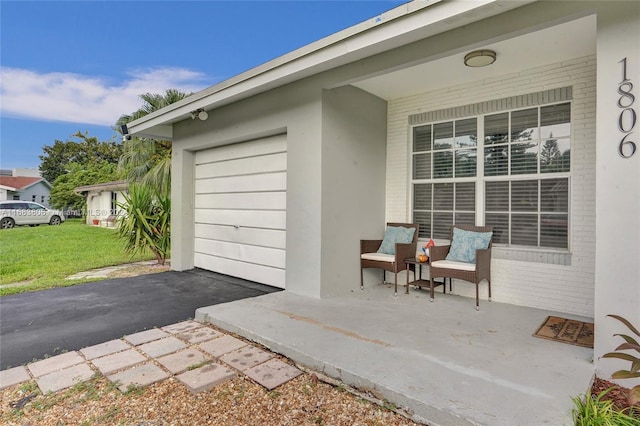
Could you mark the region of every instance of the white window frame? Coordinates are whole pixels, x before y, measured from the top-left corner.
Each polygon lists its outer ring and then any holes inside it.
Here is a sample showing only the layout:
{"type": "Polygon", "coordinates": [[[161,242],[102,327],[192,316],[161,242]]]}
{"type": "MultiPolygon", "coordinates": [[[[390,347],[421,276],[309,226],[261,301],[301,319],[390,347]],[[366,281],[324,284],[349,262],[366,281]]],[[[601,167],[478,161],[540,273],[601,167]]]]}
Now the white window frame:
{"type": "MultiPolygon", "coordinates": [[[[486,216],[485,201],[486,182],[508,182],[528,180],[534,180],[541,181],[551,179],[566,178],[568,183],[567,194],[568,199],[567,218],[567,248],[557,248],[542,246],[496,244],[495,247],[516,250],[570,253],[571,249],[571,213],[572,205],[571,190],[572,160],[568,172],[541,173],[539,151],[537,162],[538,166],[535,174],[510,174],[495,176],[484,176],[484,165],[485,131],[484,126],[485,116],[492,115],[503,112],[509,112],[509,133],[511,133],[511,113],[536,107],[539,112],[542,107],[569,103],[570,111],[573,111],[573,102],[569,99],[560,99],[516,108],[509,108],[492,111],[486,113],[452,117],[445,120],[426,121],[409,125],[409,158],[408,162],[409,198],[409,214],[412,221],[414,217],[414,185],[421,184],[453,183],[475,181],[475,193],[476,197],[475,220],[477,226],[484,225],[486,216]],[[433,125],[476,117],[477,131],[476,177],[413,179],[414,165],[414,128],[427,125],[432,125],[432,141],[433,141],[433,125]]],[[[573,146],[574,133],[573,128],[574,118],[572,113],[570,123],[571,129],[569,137],[570,150],[573,146]]],[[[511,151],[511,136],[506,144],[508,153],[508,167],[510,167],[511,151]]],[[[539,197],[537,214],[538,219],[545,213],[540,212],[541,205],[539,197]]],[[[538,245],[540,242],[540,226],[538,226],[538,245]]],[[[512,214],[511,203],[509,203],[509,218],[512,214]]],[[[511,219],[508,227],[511,232],[511,219]]],[[[538,126],[540,123],[540,116],[538,116],[538,126]]],[[[508,198],[511,200],[511,191],[508,198]]],[[[455,155],[453,160],[455,168],[455,155]]]]}

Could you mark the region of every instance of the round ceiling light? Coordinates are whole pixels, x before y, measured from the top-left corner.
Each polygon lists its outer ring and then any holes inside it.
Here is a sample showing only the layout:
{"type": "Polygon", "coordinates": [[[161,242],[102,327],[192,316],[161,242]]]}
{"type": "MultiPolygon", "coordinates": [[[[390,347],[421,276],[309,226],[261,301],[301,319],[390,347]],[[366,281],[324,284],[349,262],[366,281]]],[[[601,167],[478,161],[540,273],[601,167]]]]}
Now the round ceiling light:
{"type": "Polygon", "coordinates": [[[494,63],[496,59],[496,52],[492,50],[477,50],[469,53],[465,55],[464,60],[464,65],[471,67],[482,67],[490,65],[494,63]]]}

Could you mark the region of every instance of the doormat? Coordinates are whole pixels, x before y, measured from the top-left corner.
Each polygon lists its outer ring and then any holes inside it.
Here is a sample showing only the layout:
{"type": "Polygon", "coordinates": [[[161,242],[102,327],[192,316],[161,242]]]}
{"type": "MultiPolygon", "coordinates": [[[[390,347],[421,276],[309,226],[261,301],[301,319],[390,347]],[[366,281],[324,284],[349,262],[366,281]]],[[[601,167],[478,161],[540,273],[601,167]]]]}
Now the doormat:
{"type": "Polygon", "coordinates": [[[546,319],[534,334],[535,337],[542,338],[589,348],[593,348],[594,334],[594,324],[590,323],[553,316],[546,317],[546,319]]]}

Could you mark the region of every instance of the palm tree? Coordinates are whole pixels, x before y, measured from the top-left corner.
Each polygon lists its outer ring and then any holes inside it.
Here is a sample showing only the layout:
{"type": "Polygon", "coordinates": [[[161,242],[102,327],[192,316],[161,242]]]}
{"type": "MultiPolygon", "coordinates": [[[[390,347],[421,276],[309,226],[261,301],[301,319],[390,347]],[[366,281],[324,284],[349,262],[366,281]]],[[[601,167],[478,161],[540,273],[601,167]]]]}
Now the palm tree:
{"type": "MultiPolygon", "coordinates": [[[[134,137],[124,142],[123,147],[123,153],[119,161],[119,170],[129,182],[141,182],[156,189],[161,193],[170,194],[171,162],[171,141],[166,141],[134,137]]],[[[118,132],[122,125],[126,124],[192,95],[176,89],[167,89],[164,94],[145,93],[139,96],[144,102],[142,107],[129,115],[121,115],[116,124],[118,132]]]]}

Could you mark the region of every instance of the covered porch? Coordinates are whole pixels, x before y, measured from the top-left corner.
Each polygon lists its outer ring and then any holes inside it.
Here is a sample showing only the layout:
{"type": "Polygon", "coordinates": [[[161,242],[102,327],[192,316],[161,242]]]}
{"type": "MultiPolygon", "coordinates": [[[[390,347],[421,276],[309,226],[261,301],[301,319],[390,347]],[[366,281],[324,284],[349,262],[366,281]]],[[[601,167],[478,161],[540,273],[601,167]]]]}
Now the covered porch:
{"type": "Polygon", "coordinates": [[[360,290],[355,283],[346,295],[319,299],[283,292],[197,309],[195,319],[208,322],[266,346],[303,366],[355,387],[410,413],[415,421],[431,425],[571,425],[572,397],[586,393],[594,373],[592,349],[537,338],[532,335],[549,314],[588,321],[587,318],[484,300],[479,312],[475,312],[472,300],[457,295],[438,291],[434,302],[430,304],[428,290],[411,289],[409,296],[401,292],[394,298],[392,286],[382,284],[360,290]]]}

